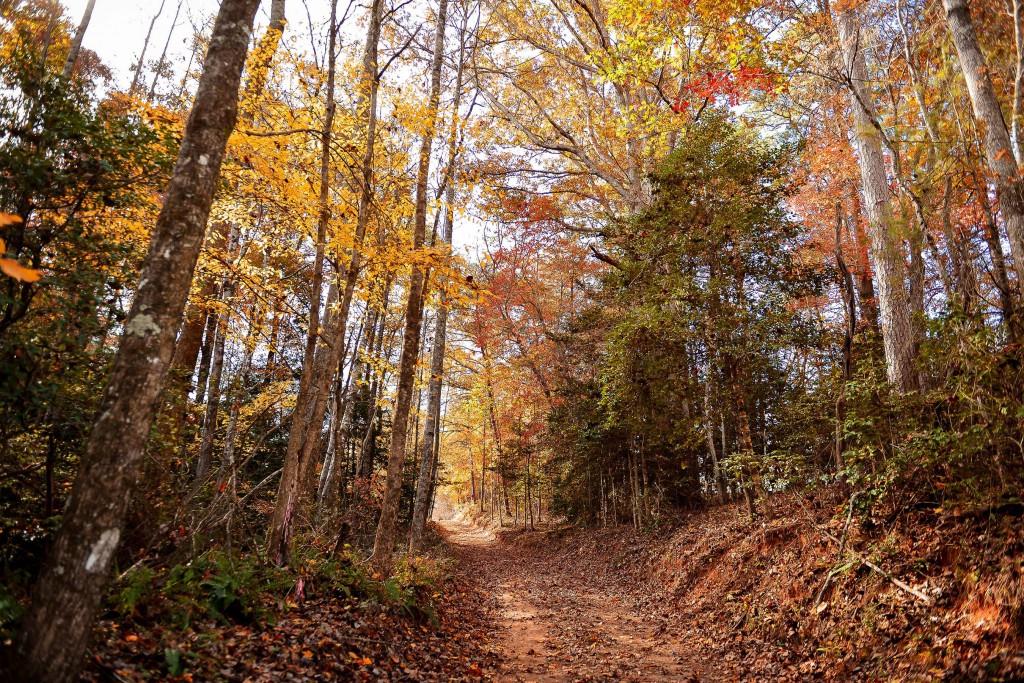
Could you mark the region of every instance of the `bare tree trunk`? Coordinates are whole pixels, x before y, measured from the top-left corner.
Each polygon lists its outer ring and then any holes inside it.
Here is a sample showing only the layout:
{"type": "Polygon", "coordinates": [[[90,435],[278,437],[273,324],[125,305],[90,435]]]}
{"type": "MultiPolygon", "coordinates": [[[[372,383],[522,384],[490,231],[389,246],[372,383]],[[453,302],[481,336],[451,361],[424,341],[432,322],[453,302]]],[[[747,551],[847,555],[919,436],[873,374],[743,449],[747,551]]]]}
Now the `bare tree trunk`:
{"type": "Polygon", "coordinates": [[[73,680],[78,672],[100,602],[108,582],[110,565],[121,537],[124,518],[179,327],[213,199],[228,138],[236,122],[239,86],[258,0],[222,0],[213,31],[204,70],[142,272],[139,285],[82,460],[61,527],[33,593],[33,601],[24,620],[18,646],[21,662],[12,680],[57,682],[73,680]]]}
{"type": "Polygon", "coordinates": [[[128,91],[129,95],[133,95],[138,87],[141,77],[145,57],[155,24],[162,13],[167,0],[161,0],[161,3],[156,13],[151,20],[138,60],[135,65],[133,79],[128,91]]]}
{"type": "MultiPolygon", "coordinates": [[[[314,459],[312,455],[317,444],[324,416],[331,379],[342,358],[348,315],[362,263],[361,249],[372,206],[372,176],[377,117],[377,48],[380,31],[382,0],[373,0],[363,64],[366,93],[356,109],[365,113],[367,138],[362,165],[362,182],[354,242],[339,307],[333,308],[339,297],[338,287],[332,284],[327,301],[328,315],[322,340],[313,357],[308,373],[304,373],[293,413],[293,420],[268,541],[268,554],[272,562],[280,566],[288,562],[293,517],[314,459]]],[[[332,15],[336,13],[336,2],[332,2],[332,15]]],[[[332,34],[336,34],[336,26],[332,18],[332,34]]]]}
{"type": "Polygon", "coordinates": [[[168,31],[167,38],[156,67],[154,71],[154,76],[147,98],[150,102],[154,98],[156,90],[166,59],[167,52],[180,12],[184,0],[179,0],[174,17],[173,17],[171,26],[168,31]]]}
{"type": "Polygon", "coordinates": [[[948,25],[957,51],[975,116],[982,133],[988,166],[995,177],[1000,209],[1005,222],[1010,249],[1018,282],[1024,282],[1024,192],[1009,133],[989,75],[987,62],[979,47],[968,9],[968,0],[943,0],[948,25]]]}
{"type": "Polygon", "coordinates": [[[70,49],[63,68],[62,75],[63,79],[69,79],[72,75],[76,63],[81,50],[84,37],[90,23],[96,0],[89,0],[83,13],[81,21],[71,42],[70,49]]]}
{"type": "MultiPolygon", "coordinates": [[[[398,509],[407,436],[407,424],[420,343],[424,289],[424,274],[422,266],[414,262],[406,308],[406,325],[401,358],[384,496],[371,561],[375,569],[382,574],[389,574],[392,551],[395,544],[398,509]]],[[[436,28],[429,100],[429,119],[422,139],[417,174],[413,246],[414,251],[422,248],[425,239],[427,203],[427,182],[439,100],[448,4],[447,0],[440,0],[436,28]]]]}
{"type": "Polygon", "coordinates": [[[209,469],[213,447],[213,441],[216,430],[220,401],[220,387],[222,379],[225,342],[228,321],[225,317],[216,328],[216,338],[214,344],[209,383],[206,393],[207,401],[201,432],[200,445],[194,479],[194,484],[197,488],[202,485],[209,469]]]}
{"type": "Polygon", "coordinates": [[[910,391],[917,386],[915,359],[915,340],[905,280],[905,268],[900,239],[895,233],[880,134],[874,124],[875,118],[871,93],[868,84],[868,73],[856,9],[851,9],[838,13],[836,20],[850,93],[854,140],[856,144],[872,245],[872,258],[876,275],[882,335],[889,381],[899,391],[910,391]]]}

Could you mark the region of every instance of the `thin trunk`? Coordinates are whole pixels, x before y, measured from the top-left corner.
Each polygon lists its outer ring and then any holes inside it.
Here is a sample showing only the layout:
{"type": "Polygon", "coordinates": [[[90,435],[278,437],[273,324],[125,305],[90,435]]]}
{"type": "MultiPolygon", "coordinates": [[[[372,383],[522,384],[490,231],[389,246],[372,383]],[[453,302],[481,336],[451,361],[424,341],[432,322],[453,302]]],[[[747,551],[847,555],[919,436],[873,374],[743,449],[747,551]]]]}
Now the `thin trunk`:
{"type": "Polygon", "coordinates": [[[74,680],[81,665],[94,620],[109,579],[109,569],[123,531],[124,520],[165,375],[168,368],[206,226],[228,138],[235,125],[240,79],[259,0],[222,0],[215,24],[203,74],[182,140],[180,152],[153,233],[134,300],[89,439],[83,451],[78,476],[44,570],[34,588],[33,601],[24,620],[18,646],[21,661],[13,680],[58,682],[74,680]]]}
{"type": "Polygon", "coordinates": [[[196,380],[196,392],[195,403],[200,406],[205,400],[205,395],[214,349],[219,321],[219,315],[215,310],[207,314],[199,364],[196,380]]]}
{"type": "MultiPolygon", "coordinates": [[[[303,373],[292,421],[292,425],[268,541],[268,554],[273,563],[280,566],[288,563],[292,523],[297,506],[316,462],[315,454],[318,447],[331,381],[344,355],[344,345],[349,312],[362,262],[361,247],[368,222],[372,196],[371,183],[376,121],[377,80],[376,76],[377,50],[380,28],[381,0],[375,0],[371,6],[371,18],[364,57],[364,76],[367,80],[368,95],[360,100],[356,110],[365,113],[367,138],[362,168],[363,184],[359,203],[355,237],[349,265],[344,275],[342,292],[335,283],[330,287],[326,307],[329,312],[325,321],[324,330],[307,371],[303,373]]],[[[337,39],[336,0],[332,0],[331,61],[337,39]]]]}
{"type": "Polygon", "coordinates": [[[1024,2],[1020,0],[1012,0],[1012,10],[1014,25],[1014,41],[1016,61],[1015,69],[1013,103],[1011,111],[1011,141],[1015,159],[1018,165],[1024,165],[1024,152],[1021,140],[1022,135],[1021,128],[1024,123],[1024,2]]]}
{"type": "Polygon", "coordinates": [[[180,12],[184,0],[179,0],[174,17],[168,32],[166,41],[156,66],[152,83],[147,98],[150,102],[154,98],[157,86],[164,66],[166,61],[166,57],[169,46],[180,12]]]}
{"type": "MultiPolygon", "coordinates": [[[[384,496],[371,561],[374,568],[383,575],[390,572],[392,550],[395,544],[398,509],[407,436],[407,421],[411,405],[413,384],[420,341],[424,292],[424,274],[422,266],[414,262],[406,308],[406,324],[401,358],[384,496]]],[[[421,144],[417,174],[413,246],[414,252],[422,248],[425,239],[427,203],[427,182],[439,101],[448,1],[440,0],[436,27],[429,99],[428,121],[421,144]]]]}
{"type": "Polygon", "coordinates": [[[249,377],[252,367],[253,354],[256,346],[259,327],[256,306],[251,306],[249,313],[249,328],[245,341],[245,349],[243,361],[239,370],[233,380],[228,393],[229,407],[228,423],[225,430],[223,455],[218,476],[218,482],[222,484],[227,481],[230,475],[234,484],[236,442],[237,438],[237,426],[249,377]]]}
{"type": "Polygon", "coordinates": [[[72,75],[76,63],[81,50],[84,37],[90,23],[96,0],[89,0],[84,11],[81,21],[72,40],[68,54],[63,68],[62,75],[63,79],[69,79],[72,75]]]}
{"type": "Polygon", "coordinates": [[[870,262],[869,243],[861,216],[862,203],[858,189],[852,183],[849,190],[851,209],[849,216],[849,232],[853,235],[857,251],[856,255],[858,292],[860,303],[860,324],[866,329],[877,332],[879,328],[877,299],[875,294],[873,276],[870,262]]]}
{"type": "Polygon", "coordinates": [[[138,60],[135,65],[133,79],[128,91],[129,95],[133,95],[138,87],[144,65],[144,61],[145,57],[155,24],[161,15],[167,0],[161,0],[161,3],[156,13],[151,20],[138,60]]]}
{"type": "Polygon", "coordinates": [[[226,335],[227,319],[224,319],[216,330],[216,339],[214,343],[213,356],[207,393],[207,403],[201,433],[200,445],[194,479],[194,486],[201,486],[205,479],[209,468],[213,447],[213,441],[216,430],[220,401],[220,386],[222,378],[226,335]]]}

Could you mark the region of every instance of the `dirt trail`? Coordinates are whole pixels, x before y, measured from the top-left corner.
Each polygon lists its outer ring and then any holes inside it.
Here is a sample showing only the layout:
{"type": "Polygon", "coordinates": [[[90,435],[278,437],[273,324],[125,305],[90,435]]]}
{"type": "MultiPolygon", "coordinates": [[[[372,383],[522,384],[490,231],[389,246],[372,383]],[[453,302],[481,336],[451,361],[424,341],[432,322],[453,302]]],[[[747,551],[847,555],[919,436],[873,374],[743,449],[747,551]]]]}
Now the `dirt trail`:
{"type": "Polygon", "coordinates": [[[451,519],[438,522],[461,561],[462,570],[476,578],[497,601],[495,618],[501,633],[500,648],[504,663],[498,679],[529,682],[615,680],[638,681],[687,681],[706,680],[693,652],[686,652],[684,644],[668,638],[661,623],[636,607],[625,590],[611,577],[594,573],[591,568],[544,551],[541,533],[528,544],[509,542],[467,520],[451,519]]]}

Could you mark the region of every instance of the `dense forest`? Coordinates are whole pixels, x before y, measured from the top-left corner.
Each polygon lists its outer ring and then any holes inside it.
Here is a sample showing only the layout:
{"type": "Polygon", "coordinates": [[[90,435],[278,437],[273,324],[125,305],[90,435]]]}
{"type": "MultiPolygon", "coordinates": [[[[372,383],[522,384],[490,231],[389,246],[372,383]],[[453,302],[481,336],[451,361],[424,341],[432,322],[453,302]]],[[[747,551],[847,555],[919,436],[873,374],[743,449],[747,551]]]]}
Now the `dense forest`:
{"type": "Polygon", "coordinates": [[[112,0],[0,0],[0,636],[5,680],[1016,680],[1024,670],[1024,78],[1024,0],[151,0],[145,25],[110,26],[112,0]],[[141,50],[119,70],[102,36],[139,32],[141,50]]]}

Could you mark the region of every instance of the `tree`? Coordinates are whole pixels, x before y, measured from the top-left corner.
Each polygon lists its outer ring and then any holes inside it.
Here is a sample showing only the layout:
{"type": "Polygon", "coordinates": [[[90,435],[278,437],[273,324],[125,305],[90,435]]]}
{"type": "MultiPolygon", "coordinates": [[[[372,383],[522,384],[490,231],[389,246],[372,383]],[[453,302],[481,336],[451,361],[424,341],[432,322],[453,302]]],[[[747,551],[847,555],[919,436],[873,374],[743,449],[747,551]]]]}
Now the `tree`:
{"type": "Polygon", "coordinates": [[[70,78],[72,74],[79,55],[84,37],[89,25],[95,4],[95,0],[89,0],[83,13],[81,21],[73,38],[69,52],[64,65],[62,76],[65,78],[70,78]]]}
{"type": "Polygon", "coordinates": [[[855,9],[848,9],[835,15],[845,72],[846,84],[850,92],[851,132],[856,144],[861,175],[861,188],[864,198],[872,248],[871,254],[875,272],[882,334],[890,382],[901,391],[909,391],[917,386],[917,374],[914,366],[916,344],[906,286],[905,268],[901,242],[893,222],[886,171],[879,131],[876,126],[865,55],[865,48],[855,9]]]}
{"type": "MultiPolygon", "coordinates": [[[[419,353],[424,301],[425,277],[423,266],[414,261],[406,306],[405,326],[391,439],[388,454],[387,479],[371,562],[378,572],[385,574],[390,571],[391,557],[396,540],[397,517],[406,447],[409,414],[419,353]]],[[[421,143],[416,176],[413,245],[414,251],[423,247],[425,239],[427,204],[427,184],[440,95],[440,85],[447,17],[448,0],[440,0],[436,22],[434,49],[431,68],[427,121],[421,143]]]]}
{"type": "Polygon", "coordinates": [[[109,578],[109,568],[121,536],[125,511],[183,312],[229,136],[235,124],[239,86],[258,0],[224,0],[218,13],[203,74],[169,186],[121,342],[63,522],[44,570],[36,585],[20,639],[19,676],[26,680],[72,681],[78,671],[96,613],[109,578]]]}
{"type": "Polygon", "coordinates": [[[979,47],[970,15],[967,0],[943,0],[947,21],[959,59],[962,73],[966,82],[975,117],[981,129],[988,166],[995,178],[1000,209],[1005,222],[1018,283],[1024,282],[1024,182],[1021,178],[1007,126],[993,88],[988,65],[979,47]]]}

